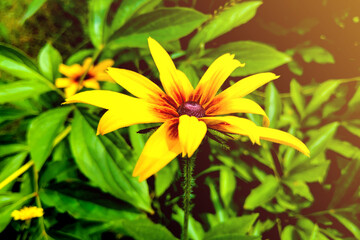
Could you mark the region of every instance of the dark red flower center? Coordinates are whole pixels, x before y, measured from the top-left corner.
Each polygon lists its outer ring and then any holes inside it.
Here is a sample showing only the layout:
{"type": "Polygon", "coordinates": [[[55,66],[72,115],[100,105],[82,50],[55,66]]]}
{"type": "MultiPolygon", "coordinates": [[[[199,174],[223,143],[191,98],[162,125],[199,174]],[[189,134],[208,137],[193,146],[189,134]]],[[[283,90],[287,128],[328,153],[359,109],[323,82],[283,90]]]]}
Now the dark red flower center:
{"type": "Polygon", "coordinates": [[[177,110],[177,111],[180,116],[183,115],[194,116],[198,118],[204,117],[205,115],[205,111],[202,106],[198,103],[193,101],[189,101],[180,105],[180,106],[177,110]]]}

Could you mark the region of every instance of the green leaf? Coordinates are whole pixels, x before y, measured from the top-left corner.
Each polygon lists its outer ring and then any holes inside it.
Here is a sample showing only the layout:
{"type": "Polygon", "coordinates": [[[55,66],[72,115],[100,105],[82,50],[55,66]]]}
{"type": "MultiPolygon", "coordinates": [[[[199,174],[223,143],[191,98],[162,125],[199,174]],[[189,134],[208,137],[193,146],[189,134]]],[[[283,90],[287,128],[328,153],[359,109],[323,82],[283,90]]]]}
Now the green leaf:
{"type": "MultiPolygon", "coordinates": [[[[247,232],[249,232],[259,215],[258,213],[254,213],[256,214],[249,215],[233,218],[231,218],[224,222],[219,224],[212,228],[205,234],[204,239],[210,240],[217,239],[223,239],[220,237],[224,237],[227,235],[235,235],[233,234],[242,235],[246,235],[247,232]]],[[[226,238],[229,239],[231,238],[226,238]]]]}
{"type": "Polygon", "coordinates": [[[214,17],[200,30],[197,33],[191,40],[189,43],[189,50],[193,50],[201,45],[206,43],[217,37],[222,35],[230,31],[234,28],[246,23],[254,17],[256,13],[257,9],[262,3],[261,1],[250,1],[237,4],[225,9],[214,17]]]}
{"type": "Polygon", "coordinates": [[[308,200],[310,201],[314,201],[314,198],[311,192],[309,187],[305,182],[301,181],[283,181],[286,185],[287,186],[291,189],[293,194],[296,195],[303,197],[308,200]]]}
{"type": "Polygon", "coordinates": [[[274,48],[267,45],[259,42],[249,41],[239,41],[222,45],[215,49],[211,49],[204,57],[205,61],[201,60],[205,65],[209,66],[215,59],[223,54],[228,53],[235,54],[235,58],[241,62],[246,64],[245,67],[239,68],[234,71],[230,76],[242,76],[269,71],[275,68],[287,63],[291,61],[291,57],[279,51],[274,48]]]}
{"type": "Polygon", "coordinates": [[[175,8],[168,8],[158,9],[152,12],[141,15],[131,20],[112,36],[109,43],[109,46],[112,50],[127,47],[147,47],[147,38],[151,37],[160,42],[164,42],[176,40],[187,35],[207,20],[207,16],[193,9],[187,8],[173,7],[175,8]]]}
{"type": "Polygon", "coordinates": [[[332,94],[334,94],[336,89],[339,85],[342,82],[338,80],[329,80],[327,81],[322,83],[318,86],[313,94],[313,97],[310,102],[307,106],[305,110],[306,115],[308,115],[312,113],[317,110],[320,106],[328,100],[332,94]]]}
{"type": "Polygon", "coordinates": [[[285,227],[281,233],[281,240],[301,240],[301,236],[300,235],[297,231],[295,227],[291,225],[289,225],[285,227]]]}
{"type": "MultiPolygon", "coordinates": [[[[317,130],[316,131],[310,138],[310,139],[306,144],[308,148],[310,151],[310,159],[314,159],[321,153],[325,151],[328,147],[329,142],[332,140],[339,126],[339,122],[333,122],[329,124],[328,124],[317,130]]],[[[304,155],[300,154],[288,165],[288,169],[286,169],[286,171],[290,170],[295,167],[303,163],[309,162],[309,158],[304,155]]]]}
{"type": "Polygon", "coordinates": [[[135,239],[138,240],[174,240],[178,239],[176,238],[163,226],[159,224],[155,224],[149,220],[147,219],[138,219],[140,220],[128,221],[124,221],[122,225],[123,230],[125,231],[125,235],[130,236],[135,239]]]}
{"type": "Polygon", "coordinates": [[[210,192],[210,198],[214,206],[216,214],[217,220],[219,222],[224,222],[228,217],[228,216],[224,209],[222,205],[217,191],[215,185],[214,180],[209,177],[207,177],[205,181],[205,183],[209,186],[210,192]]]}
{"type": "Polygon", "coordinates": [[[13,143],[15,144],[4,144],[0,145],[0,157],[2,157],[13,154],[18,152],[27,151],[28,151],[28,146],[23,144],[17,143],[13,143]]]}
{"type": "Polygon", "coordinates": [[[301,93],[301,87],[299,83],[294,79],[292,79],[290,85],[290,95],[293,102],[297,110],[300,114],[300,116],[304,117],[305,101],[304,97],[301,93]]]}
{"type": "Polygon", "coordinates": [[[155,181],[155,195],[158,197],[160,197],[169,187],[174,180],[177,172],[178,172],[179,168],[179,166],[178,161],[171,161],[170,163],[163,168],[157,173],[156,172],[155,181]]]}
{"type": "Polygon", "coordinates": [[[42,81],[47,80],[38,72],[37,68],[31,60],[24,54],[19,50],[13,47],[8,46],[0,43],[0,69],[10,74],[20,78],[27,79],[37,79],[42,81]]]}
{"type": "Polygon", "coordinates": [[[113,0],[101,0],[103,1],[95,0],[90,0],[89,3],[89,22],[88,20],[89,26],[88,24],[89,30],[89,34],[92,44],[97,48],[101,48],[101,45],[105,43],[106,40],[104,36],[104,32],[106,24],[106,20],[109,9],[111,4],[113,0]]]}
{"type": "Polygon", "coordinates": [[[244,208],[247,209],[252,210],[259,206],[266,203],[275,197],[278,191],[280,186],[278,181],[274,176],[270,175],[269,174],[266,178],[259,186],[252,190],[248,197],[246,199],[244,204],[244,208]]]}
{"type": "Polygon", "coordinates": [[[25,13],[21,19],[20,22],[21,25],[23,25],[25,21],[35,14],[47,0],[32,0],[32,1],[29,5],[25,13]]]}
{"type": "Polygon", "coordinates": [[[70,144],[73,155],[78,166],[81,172],[104,191],[109,193],[118,198],[128,202],[133,205],[149,212],[152,212],[151,205],[151,201],[148,192],[148,187],[146,181],[140,183],[137,178],[132,177],[132,173],[134,165],[132,157],[127,155],[126,142],[120,138],[122,137],[109,134],[106,136],[97,136],[95,130],[91,127],[89,118],[85,118],[79,111],[76,110],[72,125],[72,130],[70,136],[70,144]],[[121,145],[114,145],[117,141],[121,145]],[[116,138],[111,139],[112,135],[116,138]]]}
{"type": "MultiPolygon", "coordinates": [[[[0,183],[8,177],[19,169],[22,165],[26,158],[28,154],[27,152],[21,152],[17,154],[12,156],[10,156],[5,158],[0,161],[0,183]]],[[[12,185],[11,183],[1,189],[1,191],[5,191],[9,189],[11,189],[12,185]]],[[[12,181],[12,182],[13,183],[15,180],[12,181]]]]}
{"type": "Polygon", "coordinates": [[[219,178],[220,184],[220,195],[225,207],[229,207],[232,200],[233,195],[236,187],[236,179],[233,172],[230,168],[223,166],[220,170],[220,180],[219,178]]]}
{"type": "Polygon", "coordinates": [[[339,214],[331,213],[330,214],[330,215],[337,219],[341,224],[345,227],[353,234],[355,238],[360,239],[360,230],[359,225],[360,227],[360,223],[356,218],[352,218],[348,216],[344,216],[339,214]]]}
{"type": "Polygon", "coordinates": [[[328,52],[328,51],[321,47],[317,46],[312,46],[310,47],[302,48],[297,51],[301,54],[305,62],[309,63],[311,62],[315,62],[321,64],[331,63],[335,63],[335,61],[331,53],[328,52]]]}
{"type": "Polygon", "coordinates": [[[8,102],[13,102],[22,100],[30,97],[34,97],[38,95],[51,90],[48,86],[41,82],[28,80],[21,80],[9,83],[0,85],[0,104],[8,102]]]}
{"type": "Polygon", "coordinates": [[[266,113],[269,118],[270,122],[270,128],[275,128],[277,127],[277,123],[279,119],[280,114],[282,110],[282,106],[280,97],[279,93],[274,84],[275,83],[270,82],[266,87],[265,92],[266,97],[265,98],[265,109],[266,113]]]}
{"type": "Polygon", "coordinates": [[[139,129],[140,131],[141,129],[139,125],[133,125],[128,128],[131,145],[134,151],[134,156],[139,157],[145,145],[146,141],[143,134],[138,133],[139,129]]]}
{"type": "Polygon", "coordinates": [[[360,149],[357,147],[348,142],[335,139],[334,139],[330,141],[328,145],[328,149],[329,149],[347,158],[356,160],[360,160],[360,149]]]}
{"type": "MultiPolygon", "coordinates": [[[[340,178],[337,181],[334,187],[335,190],[333,196],[329,205],[329,208],[333,208],[348,198],[350,192],[350,195],[355,189],[359,187],[354,185],[355,182],[359,181],[360,171],[360,158],[357,159],[352,159],[342,171],[340,178]]],[[[347,148],[342,151],[347,152],[347,148]]],[[[360,151],[358,148],[356,148],[359,153],[360,151]]]]}
{"type": "Polygon", "coordinates": [[[59,212],[67,212],[75,218],[79,219],[83,219],[91,221],[102,221],[104,222],[124,219],[133,220],[141,216],[133,207],[109,196],[94,188],[74,182],[70,184],[61,184],[54,186],[50,189],[40,189],[40,198],[47,206],[56,207],[59,212]]]}
{"type": "Polygon", "coordinates": [[[59,66],[62,62],[62,58],[59,52],[49,43],[47,43],[40,51],[38,57],[39,66],[40,70],[45,77],[51,81],[54,81],[58,76],[59,78],[59,66]]]}
{"type": "Polygon", "coordinates": [[[140,8],[152,1],[148,0],[139,0],[135,1],[131,0],[125,0],[121,2],[121,4],[117,10],[111,24],[110,28],[112,33],[114,32],[124,25],[140,8]]]}
{"type": "Polygon", "coordinates": [[[68,114],[69,114],[73,107],[62,107],[60,108],[56,108],[43,113],[34,119],[30,124],[27,137],[30,150],[31,157],[34,161],[35,166],[38,172],[46,160],[50,156],[53,146],[54,141],[63,126],[68,114]]]}
{"type": "Polygon", "coordinates": [[[299,63],[294,60],[290,61],[292,62],[289,62],[287,66],[288,66],[289,70],[293,73],[298,76],[302,76],[303,72],[303,68],[300,64],[299,66],[299,63]]]}
{"type": "MultiPolygon", "coordinates": [[[[190,239],[197,240],[202,240],[204,235],[204,231],[200,222],[196,221],[190,214],[189,218],[188,227],[188,232],[190,239]]],[[[184,221],[184,212],[178,205],[174,205],[173,211],[174,209],[175,213],[175,214],[172,215],[172,218],[179,223],[181,227],[183,227],[184,221]]]]}
{"type": "Polygon", "coordinates": [[[225,234],[220,234],[216,236],[207,238],[203,240],[261,240],[261,237],[259,236],[248,236],[240,234],[235,234],[223,233],[225,234]]]}
{"type": "MultiPolygon", "coordinates": [[[[29,115],[35,115],[38,113],[27,109],[22,109],[14,108],[14,106],[0,106],[0,124],[7,121],[12,121],[23,117],[29,115]]],[[[16,103],[18,103],[17,101],[16,103]]]]}
{"type": "Polygon", "coordinates": [[[317,181],[322,182],[327,172],[330,162],[331,161],[325,161],[325,162],[318,164],[313,164],[309,162],[308,163],[304,163],[292,169],[288,175],[288,179],[294,181],[300,181],[313,182],[317,181]]]}
{"type": "Polygon", "coordinates": [[[343,124],[341,125],[347,129],[345,130],[348,130],[351,134],[355,135],[360,138],[360,127],[350,124],[347,124],[346,122],[343,124]]]}
{"type": "Polygon", "coordinates": [[[359,111],[358,105],[359,107],[360,105],[360,91],[356,91],[352,98],[351,99],[348,103],[348,109],[352,112],[359,111]]]}

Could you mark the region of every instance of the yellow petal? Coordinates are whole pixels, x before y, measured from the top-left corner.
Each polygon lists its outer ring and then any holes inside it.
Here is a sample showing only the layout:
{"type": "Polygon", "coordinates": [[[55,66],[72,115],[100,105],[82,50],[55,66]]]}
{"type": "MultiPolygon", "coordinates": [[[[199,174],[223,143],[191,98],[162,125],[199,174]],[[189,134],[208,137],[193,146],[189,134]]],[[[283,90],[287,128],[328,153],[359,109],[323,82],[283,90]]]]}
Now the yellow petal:
{"type": "Polygon", "coordinates": [[[181,148],[180,143],[178,137],[176,123],[178,121],[170,120],[160,126],[151,136],[146,143],[133,172],[133,176],[140,176],[139,181],[143,181],[157,172],[165,166],[179,154],[181,153],[181,148]]]}
{"type": "Polygon", "coordinates": [[[112,68],[108,68],[108,73],[115,81],[129,92],[135,96],[140,98],[147,99],[158,98],[164,94],[162,90],[154,83],[147,78],[135,72],[128,70],[124,69],[112,68]]]}
{"type": "Polygon", "coordinates": [[[149,37],[148,40],[149,48],[154,61],[159,71],[160,75],[160,80],[166,93],[179,105],[187,100],[186,98],[187,92],[191,86],[191,84],[188,79],[183,77],[181,73],[178,72],[170,56],[165,50],[158,42],[153,39],[149,37]]]}
{"type": "Polygon", "coordinates": [[[68,87],[66,87],[64,91],[65,91],[65,97],[68,98],[74,95],[78,90],[78,84],[76,82],[72,82],[68,87]]]}
{"type": "Polygon", "coordinates": [[[88,79],[90,80],[85,80],[83,81],[83,85],[88,88],[99,89],[100,89],[100,86],[98,82],[94,79],[88,79]]]}
{"type": "Polygon", "coordinates": [[[90,91],[85,91],[77,94],[66,99],[66,100],[65,104],[74,103],[84,103],[88,104],[107,109],[114,108],[125,105],[126,104],[131,104],[127,107],[130,107],[132,103],[133,104],[138,104],[138,102],[143,103],[144,101],[143,100],[128,96],[117,92],[105,90],[94,90],[90,91]]]}
{"type": "Polygon", "coordinates": [[[110,59],[105,59],[107,60],[104,60],[100,62],[92,69],[92,73],[94,73],[94,75],[99,72],[104,72],[107,68],[112,66],[114,65],[114,61],[110,59]]]}
{"type": "Polygon", "coordinates": [[[273,73],[268,72],[266,73],[261,73],[250,76],[243,79],[237,82],[230,87],[226,89],[217,96],[215,97],[218,98],[238,98],[243,97],[252,92],[258,88],[269,82],[278,78],[280,77],[278,76],[273,73]]]}
{"type": "Polygon", "coordinates": [[[116,130],[120,128],[126,127],[137,124],[144,123],[151,123],[164,122],[165,120],[164,118],[160,118],[152,109],[150,105],[145,102],[123,102],[116,108],[112,108],[107,111],[102,117],[99,122],[98,126],[97,133],[103,135],[116,130]]]}
{"type": "Polygon", "coordinates": [[[259,128],[260,139],[262,139],[273,142],[290,146],[301,152],[305,155],[309,157],[310,156],[310,152],[306,145],[300,140],[292,135],[286,132],[280,130],[268,128],[261,127],[257,127],[259,128]]]}
{"type": "Polygon", "coordinates": [[[55,86],[58,88],[63,88],[68,87],[71,83],[72,82],[71,79],[67,78],[57,78],[55,81],[55,86]]]}
{"type": "Polygon", "coordinates": [[[227,98],[221,100],[217,103],[213,105],[206,110],[206,115],[222,115],[236,113],[247,113],[258,114],[263,116],[263,126],[268,127],[270,123],[269,119],[266,114],[264,110],[255,102],[249,99],[243,98],[227,98]]]}
{"type": "Polygon", "coordinates": [[[59,72],[68,77],[73,79],[78,77],[82,75],[84,71],[83,67],[82,67],[78,64],[76,64],[69,66],[62,64],[60,64],[59,67],[59,72]]]}
{"type": "Polygon", "coordinates": [[[253,144],[254,143],[260,144],[259,131],[255,123],[247,119],[237,117],[233,116],[225,116],[223,117],[207,117],[201,118],[206,124],[208,127],[219,131],[236,134],[244,135],[249,137],[253,144]]]}
{"type": "Polygon", "coordinates": [[[204,138],[207,131],[207,128],[205,123],[201,121],[200,121],[195,117],[194,116],[182,115],[179,119],[179,127],[178,125],[179,138],[182,150],[182,157],[185,157],[187,154],[189,158],[190,158],[199,146],[204,138]]]}
{"type": "Polygon", "coordinates": [[[108,73],[104,72],[99,72],[95,74],[94,77],[96,80],[100,81],[104,81],[115,82],[110,76],[108,73]]]}
{"type": "Polygon", "coordinates": [[[90,69],[88,70],[92,69],[92,66],[90,66],[92,62],[92,58],[90,57],[86,58],[83,62],[83,67],[84,71],[88,69],[90,69]]]}
{"type": "Polygon", "coordinates": [[[200,81],[195,90],[194,95],[194,99],[191,100],[198,102],[205,107],[207,103],[209,103],[213,98],[224,82],[236,68],[243,66],[238,60],[234,59],[234,55],[224,54],[218,58],[212,63],[203,76],[200,81]]]}

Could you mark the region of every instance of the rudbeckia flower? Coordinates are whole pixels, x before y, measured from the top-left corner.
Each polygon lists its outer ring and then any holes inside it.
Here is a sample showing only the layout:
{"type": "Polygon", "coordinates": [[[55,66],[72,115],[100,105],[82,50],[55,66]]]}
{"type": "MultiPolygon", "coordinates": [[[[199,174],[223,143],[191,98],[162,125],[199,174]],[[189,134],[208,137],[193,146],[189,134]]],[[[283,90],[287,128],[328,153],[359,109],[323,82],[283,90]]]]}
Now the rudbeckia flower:
{"type": "Polygon", "coordinates": [[[256,102],[243,97],[268,82],[278,78],[274,73],[261,73],[244,78],[217,95],[217,93],[224,82],[236,68],[244,66],[230,54],[224,54],[214,61],[203,76],[195,89],[193,88],[185,74],[176,68],[171,58],[158,42],[149,37],[148,42],[151,54],[160,73],[160,78],[164,91],[147,78],[135,72],[125,69],[109,68],[108,73],[115,81],[135,97],[115,92],[103,90],[86,91],[66,99],[66,103],[85,103],[104,108],[108,110],[101,118],[98,126],[97,133],[102,135],[123,127],[143,123],[163,123],[150,137],[141,154],[133,172],[133,176],[140,176],[139,181],[143,181],[157,172],[179,155],[191,157],[202,142],[209,128],[226,133],[243,135],[248,136],[253,143],[260,144],[260,139],[266,140],[290,146],[309,156],[309,150],[300,140],[286,132],[268,128],[269,120],[264,111],[256,102]],[[235,116],[223,116],[235,113],[248,113],[259,114],[263,116],[263,126],[258,126],[250,120],[235,116]]]}
{"type": "Polygon", "coordinates": [[[14,210],[11,214],[11,215],[14,219],[15,220],[28,220],[34,218],[43,216],[44,212],[42,208],[39,208],[35,206],[30,206],[32,207],[25,207],[20,210],[14,210]]]}
{"type": "Polygon", "coordinates": [[[59,72],[66,76],[66,78],[56,78],[55,84],[57,88],[65,88],[65,97],[69,97],[75,94],[76,92],[84,87],[96,89],[100,89],[98,81],[113,81],[105,71],[109,67],[111,67],[114,63],[114,61],[110,59],[107,59],[99,63],[95,66],[91,65],[92,59],[87,57],[84,61],[82,66],[79,64],[74,64],[69,66],[62,64],[59,65],[59,72]],[[88,68],[88,72],[82,82],[80,81],[81,77],[86,71],[88,68]]]}

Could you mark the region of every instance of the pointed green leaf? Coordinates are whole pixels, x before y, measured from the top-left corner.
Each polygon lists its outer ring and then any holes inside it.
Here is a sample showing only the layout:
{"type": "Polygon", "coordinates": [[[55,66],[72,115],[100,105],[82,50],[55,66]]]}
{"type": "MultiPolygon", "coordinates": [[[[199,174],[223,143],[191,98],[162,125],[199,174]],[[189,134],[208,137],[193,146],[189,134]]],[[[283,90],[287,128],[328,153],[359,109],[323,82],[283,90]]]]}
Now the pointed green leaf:
{"type": "Polygon", "coordinates": [[[246,198],[244,206],[245,210],[246,209],[252,210],[259,206],[266,203],[275,197],[278,191],[280,186],[278,181],[274,176],[270,175],[268,175],[264,181],[257,187],[251,191],[250,195],[246,198]]]}
{"type": "Polygon", "coordinates": [[[279,93],[274,84],[275,83],[270,82],[266,87],[265,92],[266,97],[265,98],[265,109],[266,113],[269,118],[270,122],[270,128],[275,128],[277,127],[277,123],[279,119],[280,114],[282,110],[282,106],[280,97],[279,93]]]}
{"type": "Polygon", "coordinates": [[[305,102],[304,96],[301,93],[301,87],[299,83],[294,79],[292,79],[290,85],[290,95],[293,102],[297,110],[300,114],[300,116],[304,116],[305,102]]]}
{"type": "Polygon", "coordinates": [[[36,81],[24,80],[21,80],[9,83],[0,85],[0,104],[8,102],[13,102],[22,100],[30,97],[34,97],[45,92],[47,92],[51,90],[48,86],[41,82],[36,81]]]}
{"type": "Polygon", "coordinates": [[[17,143],[13,143],[15,144],[4,144],[0,145],[0,157],[2,157],[13,154],[18,152],[27,151],[28,151],[28,146],[23,144],[17,143]]]}
{"type": "Polygon", "coordinates": [[[348,216],[344,216],[340,214],[330,213],[330,215],[331,215],[335,218],[345,227],[353,234],[355,238],[360,239],[360,221],[355,218],[351,218],[348,216]]]}
{"type": "Polygon", "coordinates": [[[207,20],[207,16],[193,9],[187,8],[173,7],[175,8],[168,8],[158,9],[152,12],[141,15],[133,19],[126,24],[110,38],[109,47],[112,49],[117,49],[127,47],[147,47],[147,38],[151,37],[160,42],[166,42],[176,40],[187,35],[207,20]]]}
{"type": "Polygon", "coordinates": [[[310,102],[307,106],[305,110],[306,115],[308,115],[312,113],[318,109],[322,104],[326,102],[335,91],[338,86],[340,85],[341,81],[335,80],[328,80],[328,81],[321,83],[316,89],[310,102]]]}
{"type": "Polygon", "coordinates": [[[191,40],[189,44],[189,49],[193,50],[201,45],[206,43],[217,37],[222,35],[230,31],[234,28],[246,23],[254,17],[256,13],[257,9],[262,3],[261,1],[248,1],[246,2],[242,2],[226,8],[214,17],[200,30],[197,33],[191,40]]]}
{"type": "Polygon", "coordinates": [[[47,43],[40,51],[38,57],[39,66],[40,70],[45,77],[51,81],[53,81],[58,77],[60,76],[59,71],[59,66],[62,62],[62,58],[59,52],[49,43],[47,43]]]}
{"type": "Polygon", "coordinates": [[[30,149],[30,153],[31,157],[34,161],[35,166],[38,172],[46,160],[50,156],[53,146],[54,141],[63,126],[68,114],[69,114],[72,109],[71,107],[59,107],[61,108],[56,108],[43,113],[34,119],[30,124],[27,136],[30,149]]]}
{"type": "Polygon", "coordinates": [[[254,213],[256,214],[249,215],[233,218],[231,218],[224,222],[219,224],[212,228],[205,234],[204,239],[223,239],[219,237],[224,237],[229,234],[233,234],[244,235],[249,232],[259,215],[260,214],[254,213]]]}
{"type": "Polygon", "coordinates": [[[47,0],[32,0],[32,1],[29,5],[25,13],[21,19],[20,22],[20,24],[24,24],[25,21],[36,13],[47,0]]]}
{"type": "Polygon", "coordinates": [[[124,219],[133,220],[142,215],[134,208],[127,204],[109,196],[94,188],[82,184],[72,183],[70,184],[61,184],[54,186],[50,189],[42,189],[40,192],[40,198],[47,206],[56,207],[59,212],[67,212],[75,218],[79,219],[83,219],[91,221],[102,221],[104,222],[124,219]]]}
{"type": "Polygon", "coordinates": [[[0,44],[0,70],[2,70],[17,77],[24,79],[30,79],[46,81],[46,79],[39,73],[37,68],[31,60],[23,53],[20,50],[13,47],[2,44],[0,44]]]}
{"type": "Polygon", "coordinates": [[[127,155],[129,150],[127,144],[121,137],[111,134],[107,134],[107,136],[97,136],[94,128],[90,125],[91,119],[85,117],[78,111],[76,110],[72,125],[72,130],[70,136],[70,146],[76,162],[81,172],[104,191],[112,194],[112,195],[148,212],[152,212],[151,205],[151,201],[148,192],[148,187],[146,181],[140,183],[137,178],[132,177],[132,172],[135,164],[131,156],[127,155]],[[120,145],[114,145],[117,141],[120,145]]]}
{"type": "Polygon", "coordinates": [[[129,236],[130,236],[137,240],[174,240],[178,239],[176,238],[163,226],[159,224],[155,224],[149,220],[147,219],[138,219],[140,220],[128,221],[124,221],[122,225],[122,227],[126,234],[124,235],[129,236]]]}
{"type": "Polygon", "coordinates": [[[264,72],[272,70],[275,68],[287,63],[291,61],[291,57],[282,52],[281,52],[274,48],[263,43],[251,41],[239,41],[222,45],[215,49],[211,49],[203,58],[200,62],[208,66],[218,57],[226,53],[230,53],[235,55],[235,59],[238,59],[241,63],[245,63],[245,66],[237,69],[230,76],[246,76],[252,74],[264,72]]]}
{"type": "Polygon", "coordinates": [[[236,187],[236,179],[232,169],[225,166],[223,166],[220,170],[220,177],[219,181],[220,187],[220,195],[225,207],[229,207],[232,200],[233,195],[236,187]]]}
{"type": "Polygon", "coordinates": [[[150,2],[150,0],[139,0],[135,1],[131,0],[125,0],[121,2],[121,4],[117,10],[111,24],[111,32],[114,32],[124,25],[140,8],[144,6],[150,2]]]}
{"type": "Polygon", "coordinates": [[[302,55],[302,56],[305,62],[309,63],[311,62],[315,62],[321,64],[331,63],[335,63],[335,61],[331,53],[319,46],[312,46],[310,47],[302,48],[297,51],[302,55]]]}
{"type": "Polygon", "coordinates": [[[89,3],[89,19],[88,23],[90,39],[91,39],[92,43],[96,48],[100,48],[102,44],[104,44],[106,39],[104,37],[104,32],[106,24],[106,20],[109,9],[111,4],[113,0],[90,0],[89,3]]]}

